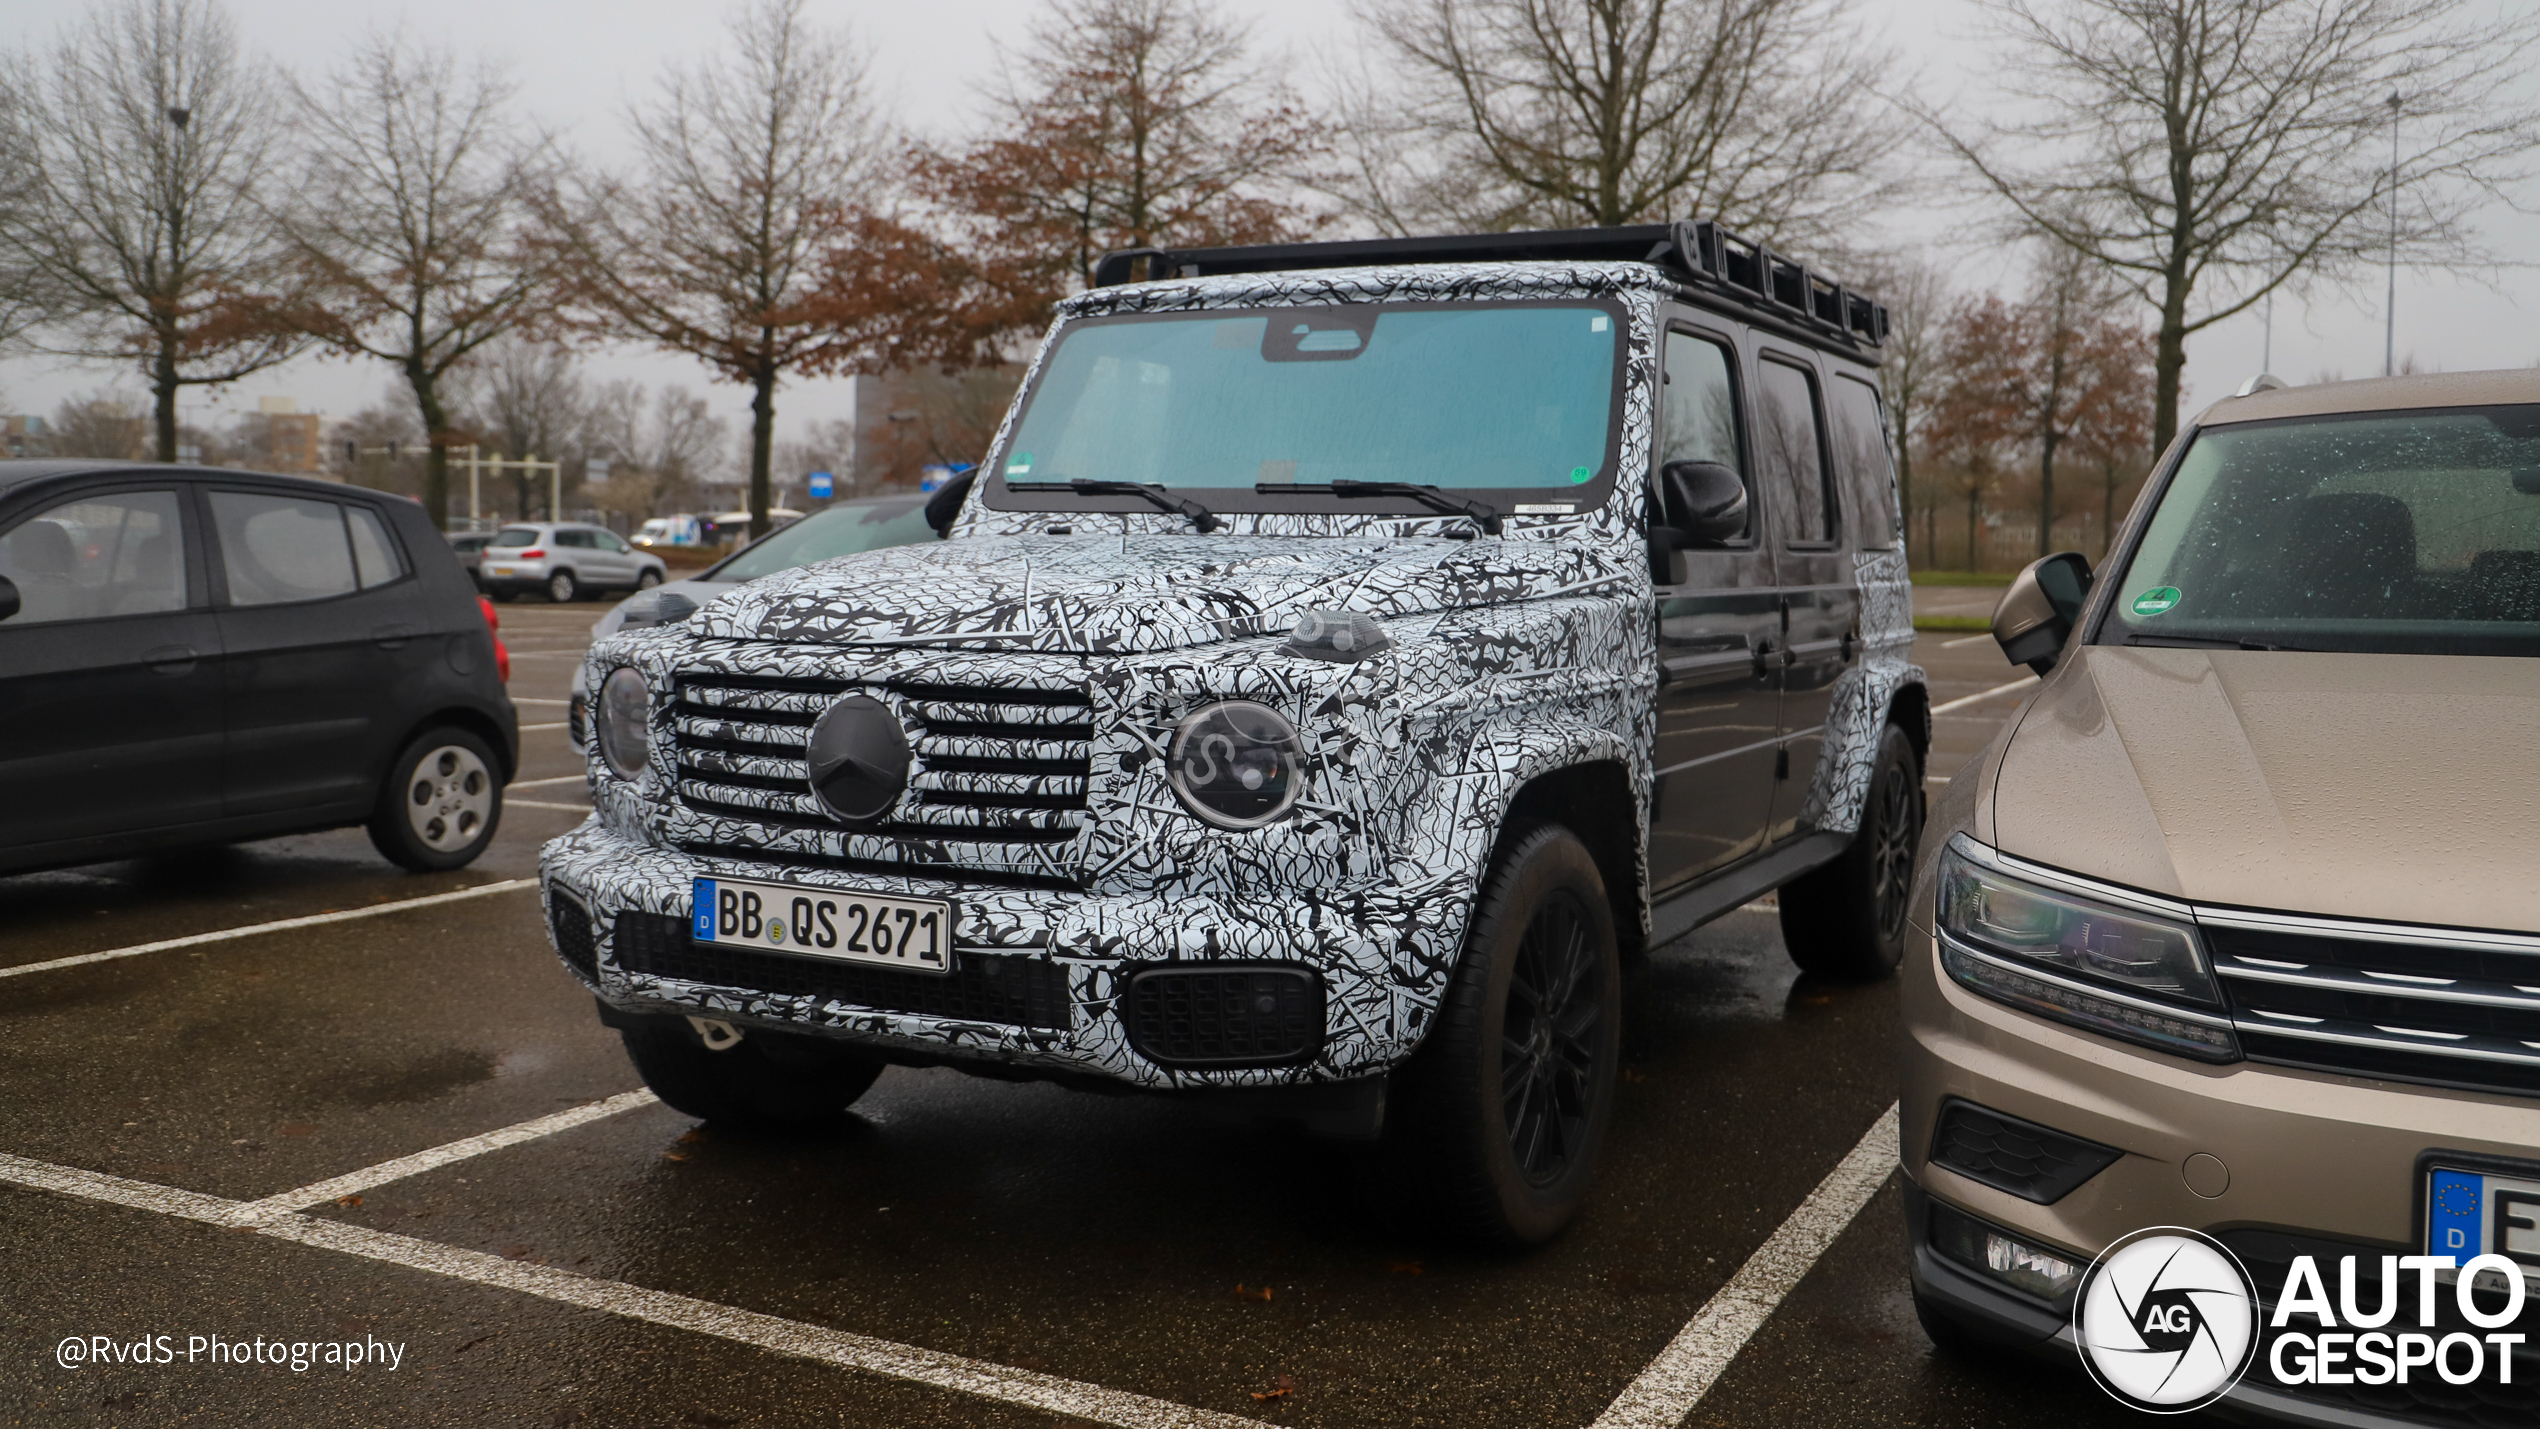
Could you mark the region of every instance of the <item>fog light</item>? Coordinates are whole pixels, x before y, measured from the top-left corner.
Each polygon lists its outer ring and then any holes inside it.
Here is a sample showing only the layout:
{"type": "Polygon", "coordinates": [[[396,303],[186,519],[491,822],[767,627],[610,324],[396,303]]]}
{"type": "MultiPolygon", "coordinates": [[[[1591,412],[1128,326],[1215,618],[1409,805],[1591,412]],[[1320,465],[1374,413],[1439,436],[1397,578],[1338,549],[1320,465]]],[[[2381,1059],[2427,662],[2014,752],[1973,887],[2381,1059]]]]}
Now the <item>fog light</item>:
{"type": "Polygon", "coordinates": [[[1985,1268],[2005,1283],[2044,1299],[2058,1299],[2080,1273],[2080,1267],[2055,1255],[2025,1245],[1997,1232],[1987,1231],[1985,1238],[1985,1268]]]}
{"type": "Polygon", "coordinates": [[[1946,1259],[2020,1293],[2046,1302],[2058,1302],[2076,1283],[2084,1267],[2060,1255],[2030,1245],[1934,1200],[1930,1203],[1928,1225],[1932,1248],[1946,1259]]]}

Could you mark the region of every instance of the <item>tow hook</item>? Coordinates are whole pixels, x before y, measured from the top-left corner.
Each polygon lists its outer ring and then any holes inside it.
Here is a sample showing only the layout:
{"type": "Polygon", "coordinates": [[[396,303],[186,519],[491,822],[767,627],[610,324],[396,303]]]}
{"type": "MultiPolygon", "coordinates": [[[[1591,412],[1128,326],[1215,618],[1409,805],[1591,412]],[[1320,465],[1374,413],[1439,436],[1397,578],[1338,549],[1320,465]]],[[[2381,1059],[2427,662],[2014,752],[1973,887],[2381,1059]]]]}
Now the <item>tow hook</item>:
{"type": "Polygon", "coordinates": [[[728,1050],[742,1042],[743,1033],[728,1021],[689,1016],[685,1019],[702,1041],[707,1050],[717,1052],[728,1050]]]}

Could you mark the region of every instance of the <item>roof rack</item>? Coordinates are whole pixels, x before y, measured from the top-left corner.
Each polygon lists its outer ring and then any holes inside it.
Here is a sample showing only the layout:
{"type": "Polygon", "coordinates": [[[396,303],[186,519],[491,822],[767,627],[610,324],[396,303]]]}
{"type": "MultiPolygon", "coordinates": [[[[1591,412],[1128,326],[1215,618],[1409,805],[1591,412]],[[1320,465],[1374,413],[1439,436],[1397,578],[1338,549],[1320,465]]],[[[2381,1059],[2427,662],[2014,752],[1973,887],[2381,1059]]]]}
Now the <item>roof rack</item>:
{"type": "Polygon", "coordinates": [[[1692,286],[1725,296],[1806,329],[1873,346],[1882,345],[1889,330],[1885,306],[1713,222],[1682,220],[1664,224],[1179,250],[1143,248],[1109,252],[1094,266],[1093,288],[1154,279],[1392,264],[1516,261],[1645,262],[1669,269],[1692,286]]]}

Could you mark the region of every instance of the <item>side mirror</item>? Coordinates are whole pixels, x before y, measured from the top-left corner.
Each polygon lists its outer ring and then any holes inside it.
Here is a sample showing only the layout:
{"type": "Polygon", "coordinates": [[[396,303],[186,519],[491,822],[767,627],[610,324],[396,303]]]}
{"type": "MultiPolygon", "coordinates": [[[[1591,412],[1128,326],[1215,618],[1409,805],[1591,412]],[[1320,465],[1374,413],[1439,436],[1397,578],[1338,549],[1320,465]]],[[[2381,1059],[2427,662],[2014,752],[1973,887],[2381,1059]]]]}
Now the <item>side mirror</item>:
{"type": "Polygon", "coordinates": [[[1694,546],[1716,546],[1742,537],[1748,527],[1748,498],[1745,484],[1734,469],[1717,462],[1687,461],[1668,464],[1661,472],[1661,492],[1667,525],[1685,532],[1694,546]]]}
{"type": "Polygon", "coordinates": [[[2037,560],[2024,569],[2005,592],[1991,619],[1991,632],[2007,659],[2043,675],[2051,671],[2079,618],[2092,581],[2092,570],[2087,560],[2077,552],[2061,552],[2037,560]]]}
{"type": "Polygon", "coordinates": [[[976,466],[947,480],[931,495],[922,508],[926,522],[940,537],[946,534],[957,517],[981,468],[976,466]]]}
{"type": "Polygon", "coordinates": [[[13,616],[19,612],[22,606],[21,595],[14,583],[4,576],[0,576],[0,620],[4,620],[13,616]]]}

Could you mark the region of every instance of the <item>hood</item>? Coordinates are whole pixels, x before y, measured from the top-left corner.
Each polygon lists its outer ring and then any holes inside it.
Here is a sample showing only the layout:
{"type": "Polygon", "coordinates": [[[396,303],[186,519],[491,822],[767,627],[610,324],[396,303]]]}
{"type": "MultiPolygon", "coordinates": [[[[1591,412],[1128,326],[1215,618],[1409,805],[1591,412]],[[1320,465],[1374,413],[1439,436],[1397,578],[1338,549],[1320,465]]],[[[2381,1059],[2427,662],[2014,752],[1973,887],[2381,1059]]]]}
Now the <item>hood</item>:
{"type": "Polygon", "coordinates": [[[1259,537],[1119,534],[981,536],[859,553],[733,588],[690,618],[689,627],[703,637],[840,644],[888,644],[1112,654],[1163,651],[1286,631],[1308,608],[1352,609],[1382,618],[1515,601],[1627,581],[1636,570],[1580,540],[1259,537]]]}
{"type": "Polygon", "coordinates": [[[2005,852],[2086,875],[2194,901],[2324,916],[2540,932],[2540,662],[2528,659],[2185,650],[2088,646],[2042,690],[2007,747],[1994,789],[1994,835],[2005,852]]]}

